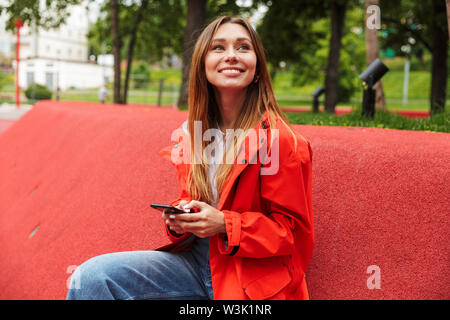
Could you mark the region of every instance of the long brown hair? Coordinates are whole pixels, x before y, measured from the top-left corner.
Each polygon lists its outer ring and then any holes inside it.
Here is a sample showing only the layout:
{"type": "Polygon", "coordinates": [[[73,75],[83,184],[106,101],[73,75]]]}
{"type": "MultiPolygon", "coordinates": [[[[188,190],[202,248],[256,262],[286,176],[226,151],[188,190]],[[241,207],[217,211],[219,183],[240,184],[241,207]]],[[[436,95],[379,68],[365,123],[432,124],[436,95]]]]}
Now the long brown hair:
{"type": "Polygon", "coordinates": [[[256,32],[248,22],[241,18],[237,17],[221,16],[210,23],[201,33],[194,48],[190,72],[188,104],[188,128],[191,144],[191,163],[187,182],[193,199],[203,201],[210,204],[214,202],[212,191],[209,182],[209,166],[204,156],[203,151],[210,141],[201,141],[202,147],[201,161],[194,160],[194,121],[201,121],[202,127],[202,135],[207,130],[213,127],[215,121],[219,122],[220,112],[215,97],[213,87],[207,80],[205,69],[205,58],[211,44],[214,35],[220,26],[226,23],[234,23],[243,26],[249,33],[257,59],[255,74],[257,81],[253,81],[247,88],[247,93],[239,115],[232,125],[234,129],[242,129],[243,134],[234,141],[234,146],[226,149],[224,153],[224,160],[228,152],[234,151],[233,165],[224,161],[218,166],[215,174],[217,194],[219,199],[229,175],[233,169],[237,154],[236,150],[245,137],[245,133],[256,125],[267,110],[271,128],[275,128],[276,117],[286,126],[293,136],[296,149],[297,141],[295,135],[283,113],[280,109],[275,98],[271,79],[267,67],[263,46],[256,32]]]}

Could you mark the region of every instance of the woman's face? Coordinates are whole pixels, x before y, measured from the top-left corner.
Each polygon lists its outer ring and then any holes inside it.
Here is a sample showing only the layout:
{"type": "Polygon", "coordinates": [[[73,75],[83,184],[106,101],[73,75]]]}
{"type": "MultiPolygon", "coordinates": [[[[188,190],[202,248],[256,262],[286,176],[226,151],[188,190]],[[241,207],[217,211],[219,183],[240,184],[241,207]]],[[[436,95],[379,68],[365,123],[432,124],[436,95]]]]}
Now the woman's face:
{"type": "Polygon", "coordinates": [[[243,26],[233,23],[225,23],[219,27],[213,38],[211,45],[205,58],[205,69],[207,80],[218,89],[245,89],[254,79],[257,61],[256,55],[248,32],[243,26]]]}

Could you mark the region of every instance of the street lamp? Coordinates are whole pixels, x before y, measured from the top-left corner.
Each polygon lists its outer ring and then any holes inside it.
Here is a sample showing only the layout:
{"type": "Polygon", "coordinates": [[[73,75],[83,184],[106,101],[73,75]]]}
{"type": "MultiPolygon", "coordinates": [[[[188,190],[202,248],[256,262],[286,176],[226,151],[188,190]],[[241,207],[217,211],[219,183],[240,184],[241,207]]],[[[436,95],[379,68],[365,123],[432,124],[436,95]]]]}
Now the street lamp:
{"type": "Polygon", "coordinates": [[[20,19],[16,19],[14,22],[17,32],[16,53],[16,105],[18,109],[20,106],[20,94],[19,75],[20,55],[20,30],[23,26],[24,24],[20,19]]]}
{"type": "Polygon", "coordinates": [[[379,81],[383,76],[389,70],[377,57],[367,68],[359,77],[363,80],[363,87],[364,89],[363,94],[362,111],[362,115],[373,119],[375,112],[375,91],[373,87],[377,81],[379,81]]]}
{"type": "Polygon", "coordinates": [[[325,91],[324,87],[318,86],[314,92],[312,93],[313,101],[313,112],[316,113],[319,111],[319,99],[320,95],[322,95],[325,91]]]}

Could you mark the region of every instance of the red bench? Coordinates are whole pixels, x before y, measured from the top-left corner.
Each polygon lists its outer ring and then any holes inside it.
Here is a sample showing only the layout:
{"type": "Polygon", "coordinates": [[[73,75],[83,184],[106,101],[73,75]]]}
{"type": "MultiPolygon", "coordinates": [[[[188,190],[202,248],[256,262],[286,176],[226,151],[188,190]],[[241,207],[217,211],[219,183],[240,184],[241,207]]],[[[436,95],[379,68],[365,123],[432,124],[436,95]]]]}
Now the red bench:
{"type": "MultiPolygon", "coordinates": [[[[117,251],[151,249],[167,243],[159,213],[149,208],[151,202],[166,203],[179,196],[175,169],[165,160],[158,156],[157,151],[170,144],[171,132],[186,119],[188,113],[167,108],[42,101],[0,136],[0,289],[0,299],[65,299],[66,282],[75,266],[96,255],[117,251]]],[[[307,274],[307,281],[312,299],[449,299],[449,228],[450,134],[347,127],[302,126],[296,125],[295,129],[311,141],[313,152],[313,203],[315,222],[315,250],[307,274]]]]}

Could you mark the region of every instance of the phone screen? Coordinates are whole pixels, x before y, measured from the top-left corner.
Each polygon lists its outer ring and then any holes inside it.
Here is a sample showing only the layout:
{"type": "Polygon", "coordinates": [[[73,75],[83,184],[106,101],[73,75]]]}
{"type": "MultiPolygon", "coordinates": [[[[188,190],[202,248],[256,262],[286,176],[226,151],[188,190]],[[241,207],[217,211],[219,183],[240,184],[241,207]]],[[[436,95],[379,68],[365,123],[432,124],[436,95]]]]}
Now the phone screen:
{"type": "Polygon", "coordinates": [[[151,207],[158,210],[162,211],[166,210],[166,213],[178,214],[187,213],[193,213],[194,211],[193,209],[189,209],[189,211],[187,212],[183,210],[177,208],[173,206],[160,204],[151,204],[151,207]]]}

